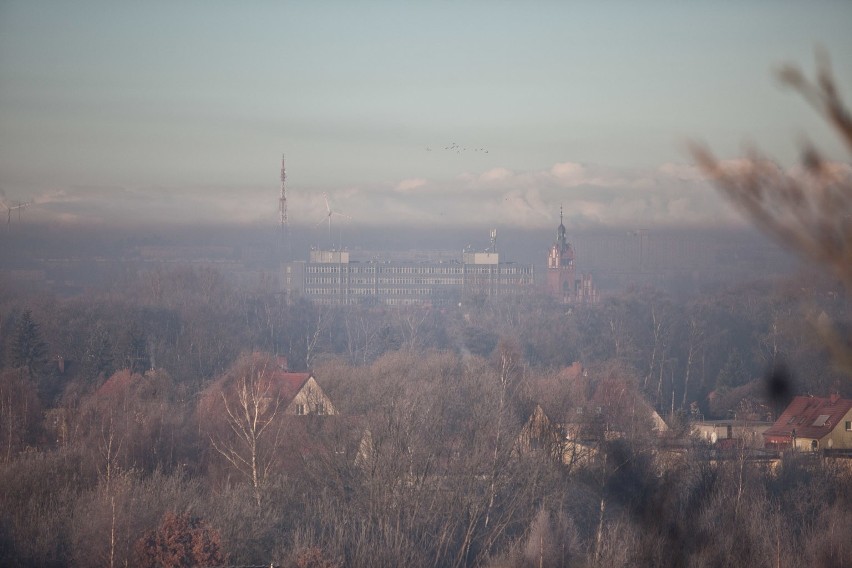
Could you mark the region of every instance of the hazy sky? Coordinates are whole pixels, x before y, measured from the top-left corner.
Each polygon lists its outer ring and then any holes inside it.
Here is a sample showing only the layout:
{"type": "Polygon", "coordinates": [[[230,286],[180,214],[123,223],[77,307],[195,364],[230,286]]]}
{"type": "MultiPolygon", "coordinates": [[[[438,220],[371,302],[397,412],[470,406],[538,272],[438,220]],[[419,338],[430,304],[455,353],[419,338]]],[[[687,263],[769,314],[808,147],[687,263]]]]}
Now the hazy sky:
{"type": "Polygon", "coordinates": [[[716,1],[696,2],[351,2],[53,2],[0,0],[0,186],[8,200],[34,200],[25,216],[84,222],[131,220],[276,222],[281,153],[287,154],[290,222],[315,225],[326,212],[321,192],[328,192],[333,208],[351,215],[351,223],[476,223],[488,226],[551,226],[563,203],[567,220],[577,226],[614,223],[724,222],[733,214],[694,174],[683,141],[704,140],[722,157],[734,157],[751,141],[784,164],[792,164],[805,134],[835,158],[848,160],[834,136],[799,98],[779,87],[771,72],[783,62],[795,62],[812,72],[815,45],[829,50],[842,90],[852,98],[852,2],[716,1]]]}

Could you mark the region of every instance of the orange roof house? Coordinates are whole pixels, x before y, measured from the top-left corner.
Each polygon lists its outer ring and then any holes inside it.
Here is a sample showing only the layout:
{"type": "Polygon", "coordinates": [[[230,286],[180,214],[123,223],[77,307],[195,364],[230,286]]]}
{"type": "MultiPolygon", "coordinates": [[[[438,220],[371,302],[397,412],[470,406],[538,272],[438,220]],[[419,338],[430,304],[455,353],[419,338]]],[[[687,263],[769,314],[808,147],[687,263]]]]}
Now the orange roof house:
{"type": "Polygon", "coordinates": [[[852,449],[852,399],[845,399],[834,393],[831,397],[796,396],[773,425],[763,434],[766,447],[779,449],[792,448],[808,450],[831,449],[852,449]]]}
{"type": "Polygon", "coordinates": [[[337,410],[317,382],[311,372],[290,372],[286,366],[286,358],[274,358],[267,354],[255,352],[245,356],[228,372],[206,389],[202,399],[202,406],[211,408],[217,405],[223,395],[233,396],[235,385],[241,380],[248,380],[256,394],[277,410],[289,415],[336,415],[337,410]]]}
{"type": "Polygon", "coordinates": [[[269,377],[270,386],[278,393],[280,402],[284,407],[285,414],[296,415],[334,415],[338,412],[316,381],[311,373],[297,373],[281,371],[275,371],[269,377]]]}

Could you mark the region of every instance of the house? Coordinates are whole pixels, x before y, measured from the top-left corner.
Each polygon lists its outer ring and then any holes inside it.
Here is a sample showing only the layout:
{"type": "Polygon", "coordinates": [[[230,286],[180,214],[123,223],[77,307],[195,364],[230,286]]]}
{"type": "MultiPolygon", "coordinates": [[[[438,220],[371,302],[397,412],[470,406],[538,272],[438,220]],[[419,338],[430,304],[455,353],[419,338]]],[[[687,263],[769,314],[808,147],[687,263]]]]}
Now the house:
{"type": "Polygon", "coordinates": [[[314,377],[311,373],[297,373],[285,371],[274,371],[269,378],[270,384],[277,392],[279,396],[279,403],[284,407],[284,414],[301,416],[308,415],[337,415],[337,411],[314,377]]]}
{"type": "Polygon", "coordinates": [[[259,415],[272,414],[297,416],[318,415],[336,415],[338,412],[311,372],[290,372],[285,357],[273,357],[266,353],[254,352],[243,356],[234,366],[206,389],[202,394],[199,406],[206,413],[219,411],[223,400],[234,408],[247,404],[258,404],[259,415]]]}
{"type": "Polygon", "coordinates": [[[551,421],[540,405],[536,405],[530,417],[523,427],[515,442],[515,452],[519,455],[527,455],[536,453],[543,454],[567,466],[580,466],[589,465],[597,454],[597,442],[593,440],[580,439],[566,426],[557,424],[551,421]]]}
{"type": "Polygon", "coordinates": [[[763,434],[772,426],[771,422],[735,419],[735,420],[698,421],[691,424],[691,435],[712,444],[726,445],[725,440],[735,440],[741,447],[754,448],[762,448],[764,444],[763,434]]]}
{"type": "Polygon", "coordinates": [[[815,451],[823,449],[852,449],[852,399],[845,399],[834,393],[830,397],[796,396],[772,426],[763,433],[766,448],[777,449],[792,448],[815,451]]]}
{"type": "Polygon", "coordinates": [[[310,372],[290,372],[286,356],[277,355],[274,359],[263,353],[256,353],[250,355],[252,366],[261,370],[259,375],[262,379],[266,397],[275,397],[279,408],[286,415],[304,416],[309,415],[334,415],[338,413],[336,409],[310,372]]]}
{"type": "Polygon", "coordinates": [[[630,382],[621,378],[606,376],[596,382],[593,393],[584,404],[573,407],[575,418],[571,421],[578,425],[586,424],[587,436],[589,424],[598,424],[603,427],[603,434],[608,439],[625,437],[630,438],[640,435],[660,436],[668,432],[668,426],[659,414],[640,392],[631,386],[630,382]]]}
{"type": "MultiPolygon", "coordinates": [[[[610,441],[621,438],[633,440],[640,438],[652,439],[665,435],[668,430],[667,424],[638,390],[625,370],[613,366],[595,370],[590,373],[578,361],[554,375],[527,379],[526,385],[529,398],[539,404],[543,414],[554,418],[562,437],[563,443],[580,444],[591,447],[604,440],[610,441]]],[[[535,411],[530,420],[536,419],[535,411]]],[[[534,426],[528,421],[529,428],[534,426]]]]}

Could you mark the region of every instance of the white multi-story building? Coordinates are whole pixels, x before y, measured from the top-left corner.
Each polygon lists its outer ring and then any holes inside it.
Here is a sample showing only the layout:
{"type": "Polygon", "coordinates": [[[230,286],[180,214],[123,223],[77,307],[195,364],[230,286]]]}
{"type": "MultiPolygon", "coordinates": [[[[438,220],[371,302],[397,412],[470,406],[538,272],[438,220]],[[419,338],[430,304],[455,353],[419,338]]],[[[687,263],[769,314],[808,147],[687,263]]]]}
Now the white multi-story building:
{"type": "Polygon", "coordinates": [[[435,262],[424,262],[397,260],[389,261],[370,260],[362,262],[351,260],[349,251],[317,250],[310,252],[310,260],[290,262],[284,265],[283,279],[285,290],[293,296],[300,296],[319,304],[338,305],[456,305],[470,298],[500,296],[532,291],[534,284],[534,270],[532,265],[499,262],[499,255],[495,252],[464,252],[458,260],[435,262]]]}

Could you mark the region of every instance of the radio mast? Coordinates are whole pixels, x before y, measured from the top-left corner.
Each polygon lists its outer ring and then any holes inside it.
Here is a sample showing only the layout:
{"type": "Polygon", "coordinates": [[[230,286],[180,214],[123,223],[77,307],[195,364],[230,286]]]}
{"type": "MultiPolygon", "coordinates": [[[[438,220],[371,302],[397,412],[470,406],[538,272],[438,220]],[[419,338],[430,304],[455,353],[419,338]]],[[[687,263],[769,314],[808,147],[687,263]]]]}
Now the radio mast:
{"type": "Polygon", "coordinates": [[[282,153],[281,170],[280,174],[281,184],[279,203],[280,234],[280,238],[286,240],[288,248],[288,261],[289,259],[290,245],[288,219],[287,207],[286,186],[285,187],[286,177],[285,157],[282,153]]]}

